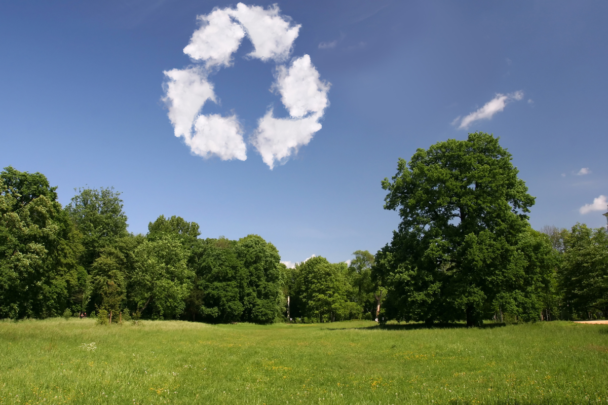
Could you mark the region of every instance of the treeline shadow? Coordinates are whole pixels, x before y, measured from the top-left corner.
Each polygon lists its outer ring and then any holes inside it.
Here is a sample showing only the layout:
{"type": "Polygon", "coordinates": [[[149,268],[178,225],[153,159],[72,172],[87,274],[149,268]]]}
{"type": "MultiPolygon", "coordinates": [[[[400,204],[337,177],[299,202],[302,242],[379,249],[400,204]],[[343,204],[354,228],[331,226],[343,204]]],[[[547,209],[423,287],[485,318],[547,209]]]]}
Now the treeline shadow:
{"type": "MultiPolygon", "coordinates": [[[[326,328],[326,330],[384,330],[393,331],[412,330],[435,329],[468,329],[467,325],[462,323],[434,323],[431,325],[424,323],[411,323],[407,324],[382,324],[371,326],[360,327],[326,328]]],[[[476,329],[491,329],[505,327],[506,323],[489,323],[474,327],[476,329]]]]}

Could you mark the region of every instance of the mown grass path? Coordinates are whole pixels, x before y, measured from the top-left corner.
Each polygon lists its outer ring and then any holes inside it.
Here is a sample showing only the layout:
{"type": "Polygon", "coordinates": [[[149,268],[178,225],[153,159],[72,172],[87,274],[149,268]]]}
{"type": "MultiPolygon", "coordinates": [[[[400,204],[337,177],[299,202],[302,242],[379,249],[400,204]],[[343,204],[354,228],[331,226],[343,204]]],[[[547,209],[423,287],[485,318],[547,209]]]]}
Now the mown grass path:
{"type": "Polygon", "coordinates": [[[0,404],[47,404],[51,403],[98,404],[226,403],[231,404],[342,403],[346,404],[487,403],[515,404],[608,403],[608,326],[555,322],[479,329],[449,328],[424,329],[414,325],[379,328],[372,322],[343,322],[331,324],[258,326],[246,324],[214,326],[196,323],[165,321],[146,321],[137,326],[130,325],[96,326],[92,320],[72,320],[55,319],[40,321],[0,322],[0,404]]]}

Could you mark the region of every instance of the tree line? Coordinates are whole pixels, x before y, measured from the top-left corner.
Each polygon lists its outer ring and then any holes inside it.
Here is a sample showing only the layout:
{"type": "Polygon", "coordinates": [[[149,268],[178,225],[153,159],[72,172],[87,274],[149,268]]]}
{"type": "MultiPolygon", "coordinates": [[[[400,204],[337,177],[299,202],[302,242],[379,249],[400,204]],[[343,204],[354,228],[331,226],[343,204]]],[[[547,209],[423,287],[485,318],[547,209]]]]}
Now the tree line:
{"type": "Polygon", "coordinates": [[[92,312],[123,313],[149,319],[185,319],[194,321],[271,323],[279,321],[324,322],[352,319],[366,319],[433,322],[466,321],[470,327],[489,319],[505,322],[605,317],[608,313],[608,235],[604,229],[591,229],[579,223],[569,230],[546,227],[540,232],[530,228],[528,214],[534,203],[509,154],[491,134],[473,133],[465,140],[449,140],[417,151],[409,162],[400,158],[396,175],[381,182],[387,192],[384,209],[397,210],[402,219],[389,243],[375,254],[359,249],[350,263],[331,263],[323,257],[314,257],[289,269],[282,263],[276,247],[255,234],[234,241],[223,237],[202,239],[199,225],[176,216],[161,216],[149,223],[147,235],[129,233],[120,193],[111,188],[81,188],[64,208],[57,200],[57,191],[43,174],[22,172],[8,166],[0,174],[0,318],[47,318],[69,313],[92,312]]]}

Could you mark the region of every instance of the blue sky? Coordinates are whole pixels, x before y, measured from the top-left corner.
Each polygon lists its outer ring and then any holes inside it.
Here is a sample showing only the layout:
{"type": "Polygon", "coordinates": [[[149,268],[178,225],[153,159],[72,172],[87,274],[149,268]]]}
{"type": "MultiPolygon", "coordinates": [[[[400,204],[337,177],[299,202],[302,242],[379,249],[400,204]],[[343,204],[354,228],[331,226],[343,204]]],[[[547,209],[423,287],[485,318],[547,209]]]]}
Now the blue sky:
{"type": "MultiPolygon", "coordinates": [[[[60,202],[67,205],[76,187],[113,187],[122,192],[131,232],[146,233],[148,223],[160,215],[177,215],[200,224],[203,237],[239,238],[254,232],[276,245],[284,261],[298,262],[316,253],[336,262],[350,259],[353,251],[363,248],[374,252],[388,242],[400,219],[394,212],[383,211],[382,178],[394,175],[398,157],[409,159],[416,150],[450,138],[465,139],[468,132],[483,131],[500,136],[536,201],[531,214],[531,225],[569,227],[580,221],[596,228],[606,223],[600,209],[608,195],[608,116],[606,112],[608,88],[608,2],[591,1],[454,2],[450,1],[297,1],[269,2],[246,3],[239,12],[236,3],[219,1],[28,1],[0,2],[0,165],[45,174],[58,189],[60,202]],[[211,84],[216,104],[209,97],[197,115],[201,120],[200,133],[194,126],[178,137],[169,115],[179,99],[167,99],[172,80],[162,72],[195,72],[201,84],[211,84]],[[197,16],[208,16],[216,7],[243,37],[236,51],[210,57],[204,41],[195,42],[190,56],[183,52],[196,31],[217,20],[197,20],[197,16]],[[292,43],[287,34],[268,39],[255,34],[258,20],[247,23],[246,14],[257,10],[287,30],[300,26],[292,43]],[[297,153],[283,144],[281,129],[308,117],[310,125],[302,133],[297,153]],[[219,146],[209,146],[209,134],[226,134],[219,146]],[[280,149],[272,153],[262,137],[280,149]],[[269,126],[259,135],[263,116],[269,126]]],[[[175,94],[189,102],[190,86],[175,94]]]]}

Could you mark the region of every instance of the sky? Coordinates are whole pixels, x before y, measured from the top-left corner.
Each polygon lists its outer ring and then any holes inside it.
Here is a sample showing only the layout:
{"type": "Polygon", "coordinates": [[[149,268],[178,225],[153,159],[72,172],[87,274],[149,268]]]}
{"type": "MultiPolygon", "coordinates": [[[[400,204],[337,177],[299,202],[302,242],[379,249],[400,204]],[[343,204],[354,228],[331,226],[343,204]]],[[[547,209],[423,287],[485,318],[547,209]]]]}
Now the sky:
{"type": "Polygon", "coordinates": [[[277,246],[282,260],[290,265],[317,254],[333,262],[350,260],[355,249],[375,252],[389,242],[400,220],[396,212],[383,210],[382,179],[395,175],[399,158],[409,159],[416,150],[449,139],[466,139],[469,132],[492,132],[509,151],[536,202],[529,219],[536,230],[546,225],[569,228],[578,222],[594,227],[604,226],[608,191],[608,23],[608,1],[431,1],[373,0],[246,2],[171,0],[88,1],[2,1],[0,5],[0,166],[44,174],[58,190],[60,203],[67,205],[78,187],[113,187],[121,193],[131,233],[146,233],[148,224],[160,215],[176,215],[200,224],[202,238],[224,236],[234,240],[255,233],[277,246]]]}

